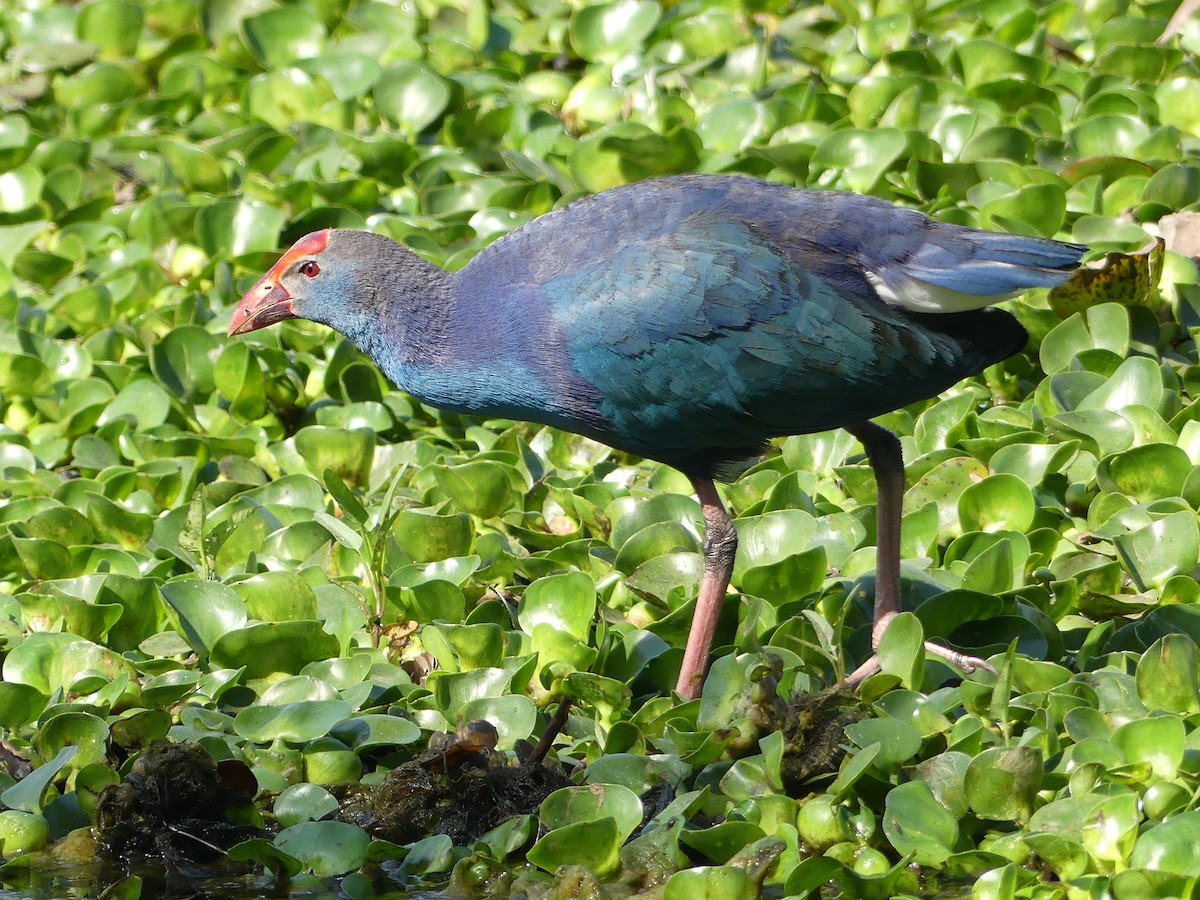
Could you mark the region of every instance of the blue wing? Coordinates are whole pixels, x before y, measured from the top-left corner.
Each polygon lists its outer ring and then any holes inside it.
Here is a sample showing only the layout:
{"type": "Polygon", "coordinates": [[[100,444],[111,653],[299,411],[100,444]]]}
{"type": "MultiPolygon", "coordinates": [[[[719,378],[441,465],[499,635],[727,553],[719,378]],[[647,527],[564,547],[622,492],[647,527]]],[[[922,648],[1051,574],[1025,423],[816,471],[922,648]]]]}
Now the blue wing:
{"type": "MultiPolygon", "coordinates": [[[[544,394],[519,402],[543,406],[540,420],[563,424],[646,456],[679,463],[725,462],[749,455],[770,436],[819,431],[855,422],[927,397],[1019,349],[1025,333],[1007,313],[975,309],[1025,288],[1060,283],[1077,263],[1083,247],[1035,238],[987,233],[933,222],[917,212],[858,195],[802,191],[746,179],[687,177],[634,185],[592,197],[537,220],[537,229],[522,229],[479,254],[491,276],[508,284],[505,304],[525,311],[524,357],[530,362],[530,386],[544,394]],[[546,385],[546,372],[556,372],[557,386],[546,385]]],[[[474,262],[462,272],[469,284],[474,262]]]]}

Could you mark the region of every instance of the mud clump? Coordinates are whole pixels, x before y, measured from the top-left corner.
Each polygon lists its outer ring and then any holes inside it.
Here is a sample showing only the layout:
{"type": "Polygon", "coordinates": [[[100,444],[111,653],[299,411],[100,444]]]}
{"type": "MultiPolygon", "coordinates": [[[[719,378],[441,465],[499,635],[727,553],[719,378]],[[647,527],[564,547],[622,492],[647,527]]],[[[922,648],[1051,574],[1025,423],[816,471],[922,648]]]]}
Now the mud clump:
{"type": "Polygon", "coordinates": [[[838,772],[845,754],[845,727],[868,717],[859,700],[849,689],[838,687],[829,690],[808,694],[799,694],[786,703],[780,728],[786,740],[781,765],[781,777],[785,791],[789,796],[800,797],[810,792],[805,783],[816,777],[838,772]]]}
{"type": "Polygon", "coordinates": [[[330,787],[341,806],[336,818],[365,828],[373,837],[399,844],[411,843],[433,834],[447,834],[457,846],[467,846],[509,818],[537,812],[546,796],[573,783],[563,772],[538,764],[510,765],[506,755],[495,750],[495,729],[486,722],[471,722],[452,735],[435,736],[425,754],[392,770],[378,786],[355,784],[330,787]]]}
{"type": "Polygon", "coordinates": [[[95,830],[96,847],[99,857],[128,869],[148,859],[160,860],[177,869],[205,866],[222,859],[226,850],[245,839],[268,835],[264,830],[249,823],[255,816],[252,803],[258,784],[245,764],[230,760],[218,764],[199,744],[162,741],[154,742],[133,764],[130,772],[121,784],[105,788],[98,800],[95,830]]]}

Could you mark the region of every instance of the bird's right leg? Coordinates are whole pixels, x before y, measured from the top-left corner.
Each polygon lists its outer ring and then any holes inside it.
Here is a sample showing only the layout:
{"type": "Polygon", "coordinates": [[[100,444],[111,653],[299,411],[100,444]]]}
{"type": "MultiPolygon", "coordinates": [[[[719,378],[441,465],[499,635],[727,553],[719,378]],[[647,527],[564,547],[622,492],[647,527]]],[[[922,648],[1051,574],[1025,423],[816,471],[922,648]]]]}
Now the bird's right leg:
{"type": "Polygon", "coordinates": [[[697,603],[676,690],[684,699],[691,700],[700,695],[717,624],[732,571],[737,547],[737,535],[732,521],[722,503],[712,479],[689,477],[701,504],[705,523],[703,542],[704,565],[697,603]]]}
{"type": "MultiPolygon", "coordinates": [[[[900,612],[900,546],[904,475],[903,457],[899,439],[890,431],[872,422],[868,421],[844,427],[863,445],[877,481],[877,550],[875,595],[871,641],[873,650],[877,649],[881,638],[888,625],[900,612]]],[[[925,644],[926,652],[939,656],[967,674],[980,668],[998,675],[995,668],[985,660],[966,655],[928,640],[925,644]]],[[[845,680],[854,686],[879,669],[878,657],[874,654],[845,680]]]]}

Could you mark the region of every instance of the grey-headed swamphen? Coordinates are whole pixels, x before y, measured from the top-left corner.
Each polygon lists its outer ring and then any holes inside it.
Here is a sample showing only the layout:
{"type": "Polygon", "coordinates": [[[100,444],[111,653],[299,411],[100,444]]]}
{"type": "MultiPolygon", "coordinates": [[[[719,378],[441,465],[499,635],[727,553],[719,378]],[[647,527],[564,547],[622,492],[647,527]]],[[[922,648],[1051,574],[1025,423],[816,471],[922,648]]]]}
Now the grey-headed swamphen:
{"type": "MultiPolygon", "coordinates": [[[[1021,350],[1028,336],[1011,314],[983,308],[1028,288],[1055,286],[1068,278],[1086,249],[1079,245],[938,223],[919,212],[851,193],[807,191],[737,176],[681,176],[616,187],[540,217],[490,244],[459,272],[451,275],[389,239],[363,231],[323,230],[300,239],[239,302],[228,334],[249,332],[288,318],[304,318],[334,327],[374,360],[392,382],[425,403],[452,411],[538,422],[585,435],[617,448],[674,466],[691,479],[705,520],[703,577],[677,689],[687,699],[700,691],[736,548],[736,533],[713,482],[732,477],[751,463],[769,438],[845,427],[862,443],[879,484],[874,646],[899,606],[899,536],[904,474],[899,441],[870,418],[931,396],[1021,350]]],[[[986,663],[930,643],[929,649],[968,670],[986,663]]],[[[851,677],[860,679],[874,669],[870,660],[851,677]]]]}

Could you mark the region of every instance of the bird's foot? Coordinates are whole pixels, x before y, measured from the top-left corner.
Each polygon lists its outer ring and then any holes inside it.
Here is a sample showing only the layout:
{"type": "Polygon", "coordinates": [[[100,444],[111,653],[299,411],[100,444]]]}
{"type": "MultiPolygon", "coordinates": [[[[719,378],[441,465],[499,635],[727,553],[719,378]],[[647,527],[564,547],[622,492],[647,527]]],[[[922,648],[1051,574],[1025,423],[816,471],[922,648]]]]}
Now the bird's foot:
{"type": "MultiPolygon", "coordinates": [[[[981,669],[994,675],[999,675],[999,671],[990,663],[982,658],[971,656],[930,641],[925,641],[924,646],[925,652],[941,658],[965,674],[970,674],[981,669]]],[[[881,669],[877,654],[873,655],[846,677],[843,683],[855,689],[865,679],[881,669]]]]}

